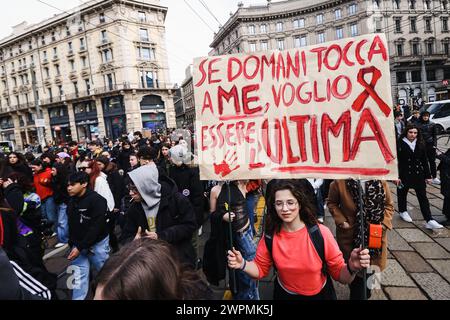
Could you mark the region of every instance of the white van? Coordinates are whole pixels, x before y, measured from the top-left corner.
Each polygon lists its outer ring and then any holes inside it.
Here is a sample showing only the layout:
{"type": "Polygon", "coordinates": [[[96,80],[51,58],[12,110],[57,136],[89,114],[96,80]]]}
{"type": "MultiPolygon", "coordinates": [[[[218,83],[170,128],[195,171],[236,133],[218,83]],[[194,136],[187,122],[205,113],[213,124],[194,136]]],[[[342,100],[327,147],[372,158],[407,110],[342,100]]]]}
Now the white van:
{"type": "Polygon", "coordinates": [[[441,101],[437,101],[430,103],[426,103],[426,109],[424,109],[430,113],[430,118],[437,126],[438,134],[450,130],[450,100],[443,100],[441,101]]]}

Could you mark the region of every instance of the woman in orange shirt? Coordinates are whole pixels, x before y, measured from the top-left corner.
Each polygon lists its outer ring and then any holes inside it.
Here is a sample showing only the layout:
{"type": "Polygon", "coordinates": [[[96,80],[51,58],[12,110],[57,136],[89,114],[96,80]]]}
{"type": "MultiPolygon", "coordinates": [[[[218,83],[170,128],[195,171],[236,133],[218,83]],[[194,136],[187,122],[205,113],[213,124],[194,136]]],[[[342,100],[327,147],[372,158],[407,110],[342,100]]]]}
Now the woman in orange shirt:
{"type": "Polygon", "coordinates": [[[370,256],[368,250],[354,249],[351,254],[348,265],[346,265],[338,245],[331,232],[327,227],[318,224],[314,214],[313,205],[308,202],[303,192],[289,182],[280,182],[273,189],[269,197],[267,208],[268,215],[264,233],[273,237],[271,250],[268,249],[265,239],[259,242],[255,259],[251,261],[245,261],[239,251],[234,250],[228,252],[228,264],[230,268],[242,270],[254,279],[261,279],[267,276],[273,263],[278,272],[274,288],[274,300],[326,300],[335,299],[334,291],[330,277],[344,284],[352,283],[357,271],[370,266],[370,256]],[[310,235],[313,229],[318,227],[323,241],[322,247],[326,264],[323,264],[320,256],[310,235]],[[325,266],[328,274],[323,273],[325,266]]]}

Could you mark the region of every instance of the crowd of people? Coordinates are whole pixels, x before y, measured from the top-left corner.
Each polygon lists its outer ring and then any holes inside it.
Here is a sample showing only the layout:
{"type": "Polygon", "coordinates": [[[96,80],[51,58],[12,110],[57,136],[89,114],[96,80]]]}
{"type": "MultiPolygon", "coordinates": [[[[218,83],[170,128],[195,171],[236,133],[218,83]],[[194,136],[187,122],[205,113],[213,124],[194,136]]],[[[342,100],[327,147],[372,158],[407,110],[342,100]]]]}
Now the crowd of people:
{"type": "MultiPolygon", "coordinates": [[[[145,138],[140,131],[115,141],[94,141],[84,145],[74,142],[61,146],[43,148],[42,154],[12,152],[0,158],[0,274],[1,280],[0,299],[57,299],[57,277],[48,271],[43,260],[50,238],[57,238],[54,250],[66,251],[72,270],[76,270],[72,291],[72,299],[212,299],[211,285],[217,285],[228,276],[233,298],[237,300],[259,300],[258,281],[268,275],[272,266],[276,272],[274,283],[274,299],[315,300],[337,299],[331,279],[350,286],[350,299],[357,300],[370,297],[371,291],[363,280],[364,270],[375,264],[382,271],[387,265],[387,233],[392,227],[394,204],[388,182],[379,180],[370,181],[305,179],[283,180],[244,180],[229,182],[201,181],[190,143],[180,135],[162,135],[145,138]],[[255,211],[257,200],[261,195],[265,197],[266,209],[261,240],[255,243],[257,217],[255,211]],[[199,249],[199,239],[204,223],[210,223],[211,230],[202,255],[199,249]],[[336,238],[323,223],[327,206],[336,224],[336,238]],[[361,238],[361,228],[365,228],[365,237],[361,238]]],[[[409,189],[415,190],[428,229],[444,227],[432,218],[426,193],[426,183],[441,183],[444,200],[443,208],[447,227],[450,217],[450,153],[436,153],[436,135],[427,113],[422,113],[417,123],[406,123],[396,111],[395,129],[397,133],[400,176],[398,182],[398,210],[403,221],[412,221],[406,209],[406,199],[409,189]],[[441,173],[441,182],[436,176],[439,169],[441,173]],[[436,168],[436,156],[441,164],[436,168]]]]}

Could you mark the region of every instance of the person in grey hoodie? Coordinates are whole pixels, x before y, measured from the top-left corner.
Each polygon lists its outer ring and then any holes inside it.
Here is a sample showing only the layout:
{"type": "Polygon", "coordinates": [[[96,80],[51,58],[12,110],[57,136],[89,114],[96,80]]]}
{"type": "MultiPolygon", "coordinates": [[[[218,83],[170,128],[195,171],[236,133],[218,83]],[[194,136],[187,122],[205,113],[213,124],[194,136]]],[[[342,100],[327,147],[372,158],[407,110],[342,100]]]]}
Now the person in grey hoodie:
{"type": "Polygon", "coordinates": [[[144,237],[163,240],[173,245],[177,252],[179,257],[183,262],[193,266],[195,265],[195,252],[191,242],[192,237],[197,228],[194,210],[188,199],[179,193],[176,185],[174,181],[164,175],[159,175],[156,165],[153,163],[141,167],[129,173],[130,183],[128,187],[133,202],[127,213],[127,221],[120,237],[120,242],[124,244],[136,239],[144,237]]]}

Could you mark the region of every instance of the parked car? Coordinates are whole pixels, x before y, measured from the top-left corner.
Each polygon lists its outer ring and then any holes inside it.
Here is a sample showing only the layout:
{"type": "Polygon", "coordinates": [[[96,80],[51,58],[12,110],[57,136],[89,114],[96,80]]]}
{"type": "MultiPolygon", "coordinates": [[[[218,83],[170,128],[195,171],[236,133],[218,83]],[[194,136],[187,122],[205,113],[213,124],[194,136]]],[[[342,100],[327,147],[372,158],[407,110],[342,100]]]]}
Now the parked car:
{"type": "Polygon", "coordinates": [[[15,151],[14,144],[12,141],[0,141],[0,151],[3,153],[8,153],[13,152],[15,151]]]}
{"type": "MultiPolygon", "coordinates": [[[[450,127],[450,100],[443,100],[441,101],[437,101],[424,104],[426,105],[419,111],[426,111],[430,112],[430,120],[434,122],[437,126],[438,134],[449,131],[450,127]]],[[[411,119],[409,117],[408,121],[411,119]]]]}

